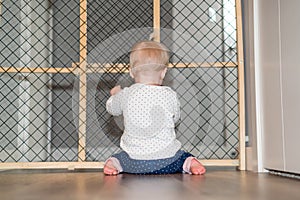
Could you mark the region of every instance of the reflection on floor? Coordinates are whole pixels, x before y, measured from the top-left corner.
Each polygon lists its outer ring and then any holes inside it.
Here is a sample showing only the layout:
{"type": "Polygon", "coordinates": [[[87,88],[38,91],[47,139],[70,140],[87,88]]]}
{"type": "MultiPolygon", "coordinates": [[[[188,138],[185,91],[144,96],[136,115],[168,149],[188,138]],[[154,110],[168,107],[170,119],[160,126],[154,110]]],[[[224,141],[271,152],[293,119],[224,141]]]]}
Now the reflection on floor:
{"type": "Polygon", "coordinates": [[[26,199],[53,200],[64,199],[77,200],[75,199],[88,200],[101,199],[108,200],[112,199],[133,200],[137,199],[142,200],[160,200],[194,199],[235,200],[259,199],[270,200],[277,199],[300,200],[300,181],[296,179],[292,179],[268,174],[260,174],[249,172],[243,172],[230,169],[220,169],[208,168],[207,173],[203,176],[194,176],[185,174],[147,176],[140,176],[125,174],[114,176],[104,176],[103,172],[99,171],[75,171],[53,170],[18,170],[4,171],[0,172],[0,196],[2,200],[20,199],[24,200],[26,199]]]}

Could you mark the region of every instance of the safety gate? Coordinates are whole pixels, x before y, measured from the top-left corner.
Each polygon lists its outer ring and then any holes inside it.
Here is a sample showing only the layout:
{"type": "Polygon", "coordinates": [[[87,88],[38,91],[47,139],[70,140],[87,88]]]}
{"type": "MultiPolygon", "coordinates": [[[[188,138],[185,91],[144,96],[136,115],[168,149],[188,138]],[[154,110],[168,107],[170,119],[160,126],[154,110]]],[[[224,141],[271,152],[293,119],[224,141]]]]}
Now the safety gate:
{"type": "Polygon", "coordinates": [[[40,0],[2,0],[0,8],[0,77],[0,169],[27,168],[101,168],[105,160],[112,154],[120,151],[119,142],[123,130],[122,117],[112,117],[105,111],[105,103],[109,96],[109,90],[117,84],[128,86],[133,83],[128,74],[129,52],[133,44],[141,40],[153,40],[162,42],[170,49],[171,57],[166,79],[163,84],[171,87],[178,93],[181,104],[181,121],[176,128],[178,139],[183,143],[183,148],[198,157],[205,165],[222,166],[237,166],[240,170],[245,170],[245,139],[244,84],[241,5],[240,0],[211,0],[187,1],[147,0],[143,1],[119,0],[104,1],[74,0],[48,1],[40,0]]]}

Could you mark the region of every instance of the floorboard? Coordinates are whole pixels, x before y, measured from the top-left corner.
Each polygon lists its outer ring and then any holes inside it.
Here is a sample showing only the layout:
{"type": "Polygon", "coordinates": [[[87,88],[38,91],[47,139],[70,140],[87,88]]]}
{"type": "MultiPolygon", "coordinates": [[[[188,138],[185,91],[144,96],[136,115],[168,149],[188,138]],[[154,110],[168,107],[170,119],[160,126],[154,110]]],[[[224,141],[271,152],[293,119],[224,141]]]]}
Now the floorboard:
{"type": "Polygon", "coordinates": [[[293,179],[267,174],[259,174],[251,172],[244,172],[233,170],[208,170],[204,176],[195,176],[186,174],[142,176],[124,174],[116,176],[106,176],[100,171],[74,171],[52,170],[18,170],[4,171],[0,172],[0,200],[12,200],[16,199],[29,200],[61,200],[78,200],[98,200],[96,199],[109,200],[119,199],[126,200],[175,200],[179,199],[184,200],[192,199],[219,200],[236,200],[254,200],[274,200],[279,199],[300,200],[300,181],[297,179],[293,179]]]}

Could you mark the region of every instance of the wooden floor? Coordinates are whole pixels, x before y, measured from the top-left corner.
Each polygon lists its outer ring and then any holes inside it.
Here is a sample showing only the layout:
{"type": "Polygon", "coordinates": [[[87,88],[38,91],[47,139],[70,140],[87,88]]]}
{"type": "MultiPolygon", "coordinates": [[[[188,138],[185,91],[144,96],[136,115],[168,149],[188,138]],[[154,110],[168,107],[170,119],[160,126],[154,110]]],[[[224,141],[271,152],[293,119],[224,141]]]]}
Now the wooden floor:
{"type": "Polygon", "coordinates": [[[224,170],[208,169],[208,172],[203,176],[195,176],[183,174],[156,176],[138,176],[125,174],[116,176],[105,176],[101,171],[78,171],[28,170],[20,170],[4,171],[0,172],[0,200],[12,200],[16,199],[29,200],[33,200],[37,199],[42,200],[95,200],[99,199],[104,200],[120,199],[125,200],[178,200],[197,199],[204,200],[217,199],[228,200],[249,200],[279,200],[283,199],[290,200],[300,200],[300,181],[297,179],[286,178],[268,174],[260,174],[249,172],[243,172],[232,170],[224,170]]]}

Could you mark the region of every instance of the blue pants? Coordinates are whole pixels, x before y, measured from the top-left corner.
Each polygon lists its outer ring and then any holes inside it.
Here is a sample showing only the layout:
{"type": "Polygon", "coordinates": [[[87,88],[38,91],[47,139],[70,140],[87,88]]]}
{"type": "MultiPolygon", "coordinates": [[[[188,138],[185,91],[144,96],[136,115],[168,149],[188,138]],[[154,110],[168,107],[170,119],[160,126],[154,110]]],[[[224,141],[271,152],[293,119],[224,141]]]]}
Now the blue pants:
{"type": "Polygon", "coordinates": [[[112,157],[114,157],[118,159],[123,169],[123,172],[127,173],[136,174],[146,175],[147,174],[163,174],[182,173],[183,171],[183,165],[186,159],[187,158],[194,155],[181,150],[179,150],[175,155],[174,157],[164,159],[148,160],[137,160],[130,158],[128,154],[127,153],[123,151],[119,153],[112,155],[112,157]]]}

